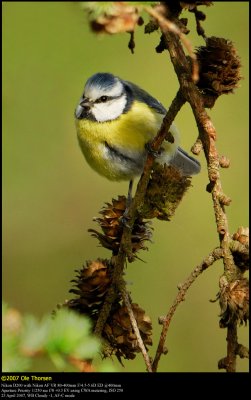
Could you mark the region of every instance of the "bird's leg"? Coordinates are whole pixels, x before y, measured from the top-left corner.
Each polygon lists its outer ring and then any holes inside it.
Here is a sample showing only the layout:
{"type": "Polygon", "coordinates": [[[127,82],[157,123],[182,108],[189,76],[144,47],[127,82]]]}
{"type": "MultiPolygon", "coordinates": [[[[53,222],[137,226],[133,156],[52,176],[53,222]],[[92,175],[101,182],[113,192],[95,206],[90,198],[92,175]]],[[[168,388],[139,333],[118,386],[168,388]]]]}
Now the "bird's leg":
{"type": "Polygon", "coordinates": [[[133,184],[133,180],[131,179],[129,183],[128,192],[126,204],[126,210],[129,209],[130,206],[132,202],[132,192],[133,184]]]}
{"type": "Polygon", "coordinates": [[[130,218],[128,214],[129,214],[129,209],[132,203],[132,196],[133,180],[130,180],[129,184],[128,193],[126,200],[126,208],[122,217],[121,216],[121,221],[123,225],[129,228],[129,225],[126,223],[128,222],[130,218]]]}

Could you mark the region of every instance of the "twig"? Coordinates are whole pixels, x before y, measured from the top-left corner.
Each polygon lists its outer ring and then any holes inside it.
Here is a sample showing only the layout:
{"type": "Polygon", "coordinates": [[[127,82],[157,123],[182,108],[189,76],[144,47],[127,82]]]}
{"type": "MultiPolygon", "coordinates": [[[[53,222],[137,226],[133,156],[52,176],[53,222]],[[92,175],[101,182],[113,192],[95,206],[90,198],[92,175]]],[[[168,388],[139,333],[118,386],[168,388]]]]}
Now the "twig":
{"type": "Polygon", "coordinates": [[[140,333],[131,305],[130,299],[128,294],[125,288],[125,284],[121,289],[122,298],[127,309],[131,323],[132,327],[137,338],[138,345],[144,358],[147,369],[148,372],[152,372],[152,368],[151,363],[149,356],[142,339],[140,333]]]}
{"type": "MultiPolygon", "coordinates": [[[[196,144],[202,143],[203,148],[207,162],[209,182],[208,187],[212,196],[215,218],[220,244],[220,248],[215,249],[192,273],[181,287],[175,300],[167,315],[162,322],[163,327],[156,355],[151,369],[156,372],[159,360],[164,351],[164,345],[169,325],[178,305],[182,302],[188,289],[201,272],[222,256],[224,265],[224,274],[228,282],[232,282],[238,273],[230,247],[232,242],[229,232],[227,217],[225,211],[225,206],[231,202],[223,192],[220,177],[220,159],[215,145],[216,131],[210,118],[205,110],[203,99],[195,83],[198,79],[198,63],[190,43],[174,21],[167,20],[158,10],[147,7],[143,8],[157,21],[162,32],[165,48],[169,51],[172,62],[180,84],[180,89],[164,119],[161,127],[151,146],[152,152],[149,152],[134,198],[128,210],[128,224],[124,227],[118,255],[113,257],[114,269],[112,284],[108,292],[97,322],[95,332],[101,335],[113,302],[116,300],[127,258],[130,258],[131,246],[131,232],[137,215],[137,211],[143,203],[155,156],[154,152],[158,151],[176,115],[184,103],[188,101],[192,109],[199,131],[199,137],[196,144]],[[187,50],[192,61],[192,71],[190,60],[186,57],[180,40],[187,50]]],[[[233,323],[227,327],[227,356],[220,365],[228,371],[235,371],[236,367],[237,345],[237,324],[233,323]]],[[[138,329],[129,303],[125,301],[134,329],[138,329]]],[[[140,349],[145,359],[145,346],[140,349]]],[[[142,340],[138,331],[138,343],[142,340]]],[[[194,148],[197,153],[201,149],[194,148]]],[[[150,370],[147,360],[148,371],[150,370]]]]}
{"type": "Polygon", "coordinates": [[[145,11],[154,18],[158,21],[159,25],[162,29],[167,30],[179,36],[179,37],[183,43],[189,54],[193,62],[192,80],[197,83],[199,76],[199,68],[196,56],[194,52],[193,53],[193,48],[190,41],[188,40],[186,36],[179,28],[175,23],[162,16],[159,12],[152,8],[146,7],[144,7],[145,11]]]}
{"type": "Polygon", "coordinates": [[[190,103],[199,131],[199,137],[203,145],[205,155],[208,165],[208,174],[210,182],[212,185],[212,193],[217,229],[221,240],[228,235],[228,223],[224,207],[219,200],[219,196],[223,194],[220,178],[219,167],[219,156],[215,145],[216,131],[210,118],[205,110],[202,99],[197,87],[192,81],[189,63],[179,42],[178,37],[171,33],[166,31],[164,26],[164,36],[166,41],[166,45],[170,53],[171,59],[178,77],[182,93],[186,100],[190,103]]]}
{"type": "Polygon", "coordinates": [[[235,321],[228,325],[227,330],[227,347],[226,368],[226,372],[235,372],[236,370],[236,360],[237,352],[236,352],[238,344],[237,329],[237,321],[235,321]]]}
{"type": "Polygon", "coordinates": [[[145,163],[144,170],[138,183],[134,198],[128,210],[128,222],[124,227],[118,254],[111,259],[114,266],[112,284],[107,294],[95,327],[95,332],[99,337],[102,333],[102,331],[110,312],[112,304],[116,299],[118,295],[118,290],[126,261],[126,259],[131,250],[131,232],[137,215],[137,211],[143,203],[148,182],[150,178],[151,171],[155,156],[154,153],[158,151],[169,130],[172,123],[181,107],[185,102],[185,101],[180,91],[178,91],[168,111],[156,136],[151,144],[151,151],[148,155],[145,163]]]}
{"type": "Polygon", "coordinates": [[[196,267],[193,271],[188,277],[183,284],[178,287],[179,291],[175,299],[166,316],[160,320],[163,325],[162,330],[159,342],[154,361],[152,366],[153,372],[157,372],[158,363],[162,354],[165,352],[164,347],[167,334],[172,318],[178,306],[184,299],[187,291],[192,284],[201,273],[210,266],[216,261],[222,257],[222,249],[216,248],[209,254],[207,258],[204,259],[200,265],[196,267]]]}
{"type": "Polygon", "coordinates": [[[131,209],[129,211],[130,222],[129,225],[132,229],[137,213],[137,210],[140,209],[144,201],[145,194],[149,180],[153,164],[155,158],[155,154],[160,150],[161,145],[170,129],[171,125],[177,114],[185,103],[186,102],[180,90],[179,90],[176,95],[172,102],[170,107],[162,122],[162,124],[157,134],[153,140],[150,146],[150,151],[148,155],[145,163],[143,172],[137,186],[131,209]]]}
{"type": "Polygon", "coordinates": [[[99,313],[99,316],[95,326],[94,333],[95,335],[100,336],[102,335],[102,332],[105,325],[108,317],[110,313],[112,305],[115,301],[117,297],[118,296],[114,285],[111,285],[105,298],[104,304],[103,305],[99,313]]]}
{"type": "MultiPolygon", "coordinates": [[[[202,143],[208,166],[208,173],[210,184],[215,217],[220,243],[223,253],[224,273],[228,282],[232,282],[238,273],[230,247],[231,238],[229,233],[227,217],[225,211],[224,205],[221,200],[225,195],[222,189],[219,170],[219,156],[215,145],[216,131],[211,120],[205,110],[201,96],[197,88],[192,79],[189,64],[182,47],[177,36],[171,32],[167,30],[166,25],[159,21],[162,32],[164,36],[166,47],[169,51],[172,62],[179,81],[182,94],[189,103],[192,109],[199,131],[199,137],[202,143]]],[[[235,327],[228,327],[227,338],[228,338],[227,355],[228,363],[234,371],[236,364],[236,354],[233,350],[235,344],[234,339],[235,336],[232,331],[235,327]],[[230,341],[233,340],[232,347],[230,341]]]]}
{"type": "MultiPolygon", "coordinates": [[[[228,347],[232,347],[228,349],[228,354],[234,353],[240,357],[241,358],[249,358],[249,349],[242,345],[238,343],[237,332],[237,322],[236,322],[230,326],[229,327],[227,337],[228,347]]],[[[236,358],[231,357],[227,356],[227,357],[221,359],[218,363],[218,368],[221,369],[226,369],[227,372],[235,372],[236,366],[236,358]]]]}
{"type": "Polygon", "coordinates": [[[236,370],[236,359],[238,342],[237,333],[237,321],[234,321],[234,322],[228,325],[227,332],[227,357],[224,358],[219,361],[218,366],[219,369],[226,369],[226,372],[235,372],[236,370]]]}

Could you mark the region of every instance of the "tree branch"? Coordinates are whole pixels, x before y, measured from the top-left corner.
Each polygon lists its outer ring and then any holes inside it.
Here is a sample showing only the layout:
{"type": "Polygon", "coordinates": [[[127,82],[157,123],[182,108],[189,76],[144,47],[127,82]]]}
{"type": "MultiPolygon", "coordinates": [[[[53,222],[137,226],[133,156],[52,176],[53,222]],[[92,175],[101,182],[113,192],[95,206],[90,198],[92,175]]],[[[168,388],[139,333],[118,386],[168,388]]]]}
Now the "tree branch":
{"type": "Polygon", "coordinates": [[[238,343],[237,332],[237,321],[234,321],[234,322],[228,325],[227,332],[227,356],[219,361],[218,366],[219,369],[226,369],[226,372],[235,372],[236,370],[236,359],[238,343]]]}
{"type": "Polygon", "coordinates": [[[134,222],[137,215],[137,211],[143,203],[147,186],[149,181],[152,168],[155,157],[154,155],[159,149],[169,130],[172,123],[181,107],[185,102],[185,101],[180,91],[178,91],[168,111],[156,136],[151,143],[151,150],[148,155],[145,163],[144,170],[138,183],[135,195],[128,209],[128,223],[124,226],[118,254],[119,255],[113,256],[112,261],[114,268],[112,282],[107,294],[102,308],[99,315],[95,328],[95,334],[100,336],[110,312],[112,304],[116,300],[126,262],[127,256],[130,257],[131,245],[131,234],[134,222]]]}
{"type": "Polygon", "coordinates": [[[222,257],[222,249],[216,248],[209,254],[207,258],[204,259],[200,265],[196,267],[193,271],[188,277],[183,284],[178,287],[179,291],[175,299],[166,316],[160,320],[163,326],[159,342],[154,361],[152,366],[153,372],[157,372],[158,363],[162,354],[166,352],[164,347],[168,330],[173,316],[178,306],[185,298],[186,293],[189,288],[199,275],[216,261],[222,257]]]}
{"type": "MultiPolygon", "coordinates": [[[[178,36],[168,30],[166,25],[159,19],[158,21],[163,35],[166,47],[169,51],[172,62],[180,84],[180,89],[184,97],[189,103],[192,109],[199,131],[199,138],[202,143],[208,167],[209,185],[212,197],[216,224],[221,248],[223,252],[224,275],[226,276],[228,282],[232,282],[240,275],[240,271],[235,265],[232,253],[230,247],[231,239],[228,227],[228,222],[224,205],[229,203],[221,200],[226,198],[222,188],[219,171],[220,165],[220,159],[215,145],[216,131],[210,118],[205,110],[204,103],[201,95],[192,78],[190,65],[188,60],[180,43],[178,36]]],[[[228,343],[227,350],[227,358],[228,362],[226,370],[234,371],[236,367],[236,336],[237,325],[231,324],[227,329],[227,339],[228,343]]]]}
{"type": "MultiPolygon", "coordinates": [[[[207,163],[209,182],[206,189],[211,193],[217,230],[219,236],[220,248],[216,248],[190,275],[184,283],[179,288],[179,292],[167,315],[162,321],[163,327],[156,355],[151,370],[156,371],[161,354],[165,352],[164,345],[171,320],[178,306],[183,300],[188,289],[201,272],[211,265],[219,258],[223,258],[224,270],[223,276],[226,280],[227,286],[236,281],[244,272],[235,264],[233,247],[237,253],[241,252],[243,257],[239,262],[245,266],[248,251],[235,243],[230,236],[225,208],[232,200],[223,193],[220,177],[220,167],[226,167],[229,163],[220,157],[215,145],[216,131],[212,122],[205,109],[205,99],[196,85],[199,75],[198,63],[190,42],[183,33],[185,29],[177,18],[170,11],[167,3],[163,3],[153,8],[143,6],[144,10],[156,21],[156,25],[160,27],[162,33],[161,40],[161,50],[165,49],[169,51],[172,63],[180,84],[180,88],[167,113],[163,120],[162,126],[150,145],[150,150],[146,160],[143,172],[137,186],[135,195],[126,212],[128,222],[124,226],[118,254],[111,258],[114,266],[111,286],[108,291],[96,324],[95,333],[101,335],[105,324],[111,310],[112,305],[121,293],[128,312],[133,329],[137,337],[138,343],[146,363],[148,371],[151,371],[150,361],[134,316],[129,297],[125,288],[125,283],[122,277],[127,260],[132,261],[132,247],[131,235],[138,212],[143,204],[155,157],[162,143],[166,138],[171,125],[178,112],[186,101],[190,104],[198,127],[199,135],[192,149],[196,155],[203,148],[207,163]],[[188,52],[190,57],[186,57],[182,44],[188,52]]],[[[224,368],[231,373],[236,370],[236,356],[242,354],[242,349],[237,341],[237,320],[233,320],[227,325],[227,357],[219,361],[219,368],[224,368]]],[[[206,38],[205,33],[199,22],[204,16],[195,7],[194,11],[196,18],[198,34],[206,38]]],[[[236,74],[237,81],[241,78],[236,74]]]]}
{"type": "MultiPolygon", "coordinates": [[[[145,11],[155,19],[157,20],[160,27],[165,29],[164,30],[170,32],[171,32],[179,37],[181,41],[182,41],[190,56],[193,61],[193,65],[192,69],[193,69],[191,77],[194,82],[197,82],[199,77],[199,69],[197,59],[193,51],[193,49],[191,43],[187,38],[185,34],[181,31],[177,24],[162,16],[160,12],[159,12],[155,9],[148,7],[144,7],[145,11]]],[[[163,6],[158,6],[161,7],[163,6]]]]}
{"type": "Polygon", "coordinates": [[[130,302],[129,296],[125,288],[125,284],[124,283],[121,289],[122,298],[124,302],[128,312],[132,327],[137,338],[138,345],[144,358],[147,369],[148,372],[152,372],[152,368],[151,363],[149,356],[142,339],[140,333],[131,305],[131,300],[130,302]]]}

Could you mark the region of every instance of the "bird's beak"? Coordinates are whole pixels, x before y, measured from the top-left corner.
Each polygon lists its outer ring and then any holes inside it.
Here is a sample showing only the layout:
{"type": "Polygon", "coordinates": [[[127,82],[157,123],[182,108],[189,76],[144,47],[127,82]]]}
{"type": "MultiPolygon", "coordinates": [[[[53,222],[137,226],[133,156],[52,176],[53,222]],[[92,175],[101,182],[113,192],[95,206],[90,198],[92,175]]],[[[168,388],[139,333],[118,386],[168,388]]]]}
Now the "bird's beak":
{"type": "Polygon", "coordinates": [[[92,105],[92,103],[89,99],[84,97],[84,98],[81,99],[75,111],[75,115],[77,119],[80,119],[84,117],[90,109],[92,105]]]}
{"type": "Polygon", "coordinates": [[[92,104],[92,103],[88,98],[84,98],[80,101],[79,105],[84,108],[84,109],[89,110],[92,104]]]}

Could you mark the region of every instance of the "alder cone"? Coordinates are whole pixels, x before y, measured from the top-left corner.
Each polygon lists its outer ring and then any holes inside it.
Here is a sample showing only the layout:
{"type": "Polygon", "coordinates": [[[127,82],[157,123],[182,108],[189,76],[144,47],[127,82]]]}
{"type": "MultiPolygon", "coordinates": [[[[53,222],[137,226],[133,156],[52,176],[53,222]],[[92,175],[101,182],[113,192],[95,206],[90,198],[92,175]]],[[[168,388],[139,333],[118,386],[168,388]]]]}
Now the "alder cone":
{"type": "Polygon", "coordinates": [[[87,261],[81,270],[76,270],[77,274],[76,279],[74,279],[70,282],[74,282],[74,288],[70,289],[69,293],[73,293],[79,296],[74,299],[67,301],[67,306],[72,309],[74,309],[79,312],[90,316],[95,317],[102,306],[106,294],[111,284],[111,278],[112,266],[109,260],[99,259],[95,261],[87,261]]]}
{"type": "MultiPolygon", "coordinates": [[[[111,347],[113,352],[121,363],[121,357],[128,359],[133,359],[136,357],[136,353],[141,352],[137,342],[137,337],[133,330],[128,312],[126,307],[122,305],[118,305],[118,308],[112,313],[107,322],[104,328],[103,334],[105,338],[109,343],[111,347]]],[[[152,324],[150,318],[146,315],[144,310],[136,303],[132,303],[131,305],[133,313],[139,329],[141,337],[143,341],[145,346],[152,345],[152,324]]]]}
{"type": "Polygon", "coordinates": [[[221,290],[219,297],[220,304],[221,308],[221,314],[220,327],[224,328],[225,327],[234,322],[237,321],[242,325],[243,323],[247,324],[247,320],[249,319],[249,283],[247,278],[243,278],[229,284],[221,290]]]}
{"type": "Polygon", "coordinates": [[[234,89],[238,87],[238,83],[241,79],[240,72],[241,63],[235,47],[231,41],[223,38],[213,37],[206,38],[206,46],[197,47],[196,53],[200,70],[197,85],[204,97],[205,107],[212,107],[219,96],[223,94],[233,93],[234,89]]]}
{"type": "MultiPolygon", "coordinates": [[[[102,246],[112,251],[114,256],[118,254],[124,227],[123,216],[126,209],[126,196],[118,196],[118,199],[112,199],[112,203],[106,203],[106,206],[99,212],[103,217],[94,219],[100,226],[103,232],[103,234],[93,229],[89,229],[93,237],[97,238],[102,246]]],[[[133,261],[137,257],[136,254],[139,250],[146,250],[145,241],[150,241],[152,235],[152,231],[149,222],[145,221],[139,215],[135,220],[131,236],[131,248],[132,254],[129,261],[133,261]]]]}

